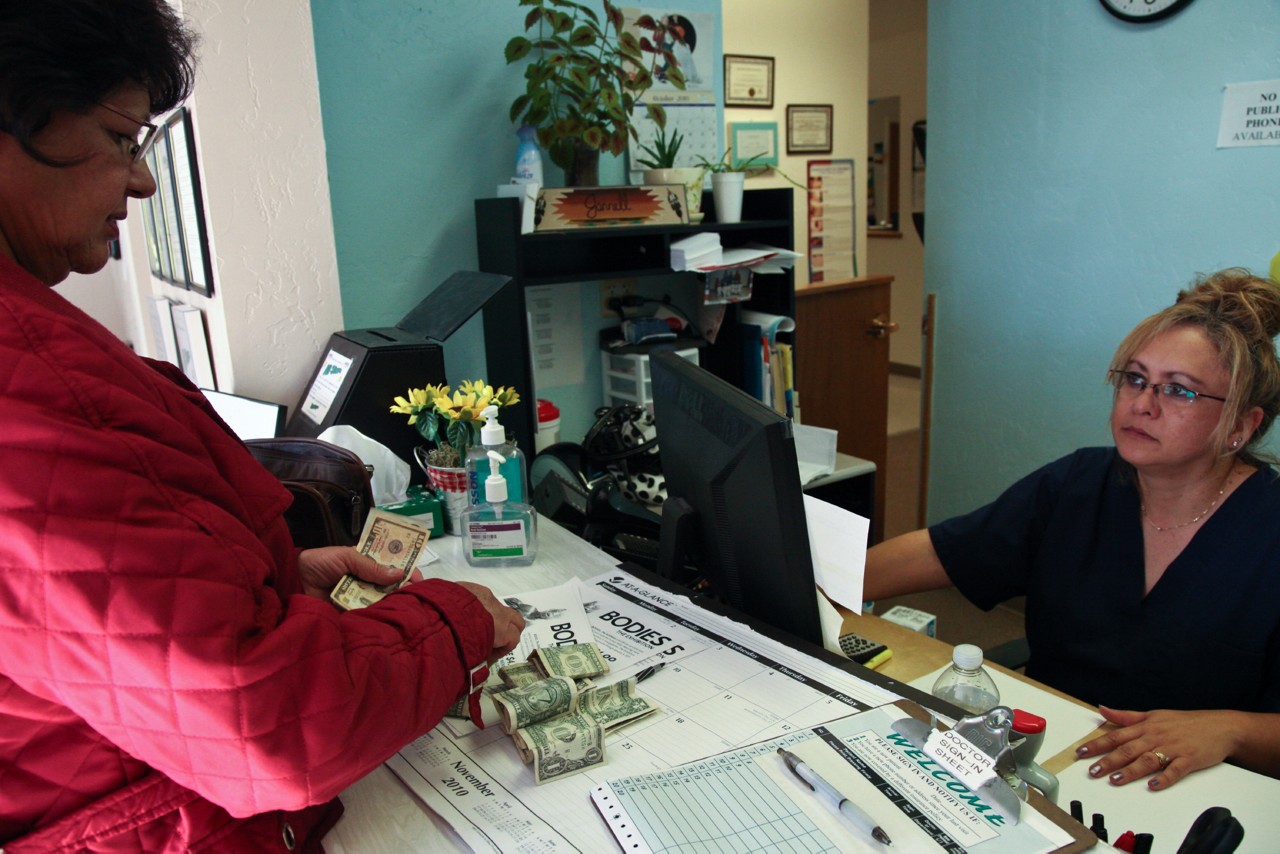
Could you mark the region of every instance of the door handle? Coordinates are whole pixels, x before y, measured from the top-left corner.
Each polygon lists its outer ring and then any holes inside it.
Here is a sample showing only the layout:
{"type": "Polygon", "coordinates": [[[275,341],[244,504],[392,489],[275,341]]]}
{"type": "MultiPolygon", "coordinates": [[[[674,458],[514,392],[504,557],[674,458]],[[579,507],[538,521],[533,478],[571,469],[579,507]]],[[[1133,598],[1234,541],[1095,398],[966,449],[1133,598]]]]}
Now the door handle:
{"type": "Polygon", "coordinates": [[[899,323],[878,317],[873,319],[868,323],[867,334],[873,337],[882,338],[899,330],[899,323]]]}

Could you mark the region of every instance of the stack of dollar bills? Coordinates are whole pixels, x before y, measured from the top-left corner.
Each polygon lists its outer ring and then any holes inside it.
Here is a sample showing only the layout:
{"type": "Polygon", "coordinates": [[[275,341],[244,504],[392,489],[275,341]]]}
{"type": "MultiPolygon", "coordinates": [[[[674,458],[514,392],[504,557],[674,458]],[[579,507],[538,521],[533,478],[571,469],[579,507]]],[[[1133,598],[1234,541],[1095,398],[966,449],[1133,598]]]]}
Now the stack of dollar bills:
{"type": "Polygon", "coordinates": [[[499,669],[503,687],[491,694],[505,732],[511,735],[523,762],[533,765],[536,783],[540,784],[567,777],[606,761],[605,735],[658,710],[650,700],[636,693],[636,679],[628,679],[597,688],[592,680],[608,672],[608,665],[594,642],[536,649],[526,661],[499,669]]]}

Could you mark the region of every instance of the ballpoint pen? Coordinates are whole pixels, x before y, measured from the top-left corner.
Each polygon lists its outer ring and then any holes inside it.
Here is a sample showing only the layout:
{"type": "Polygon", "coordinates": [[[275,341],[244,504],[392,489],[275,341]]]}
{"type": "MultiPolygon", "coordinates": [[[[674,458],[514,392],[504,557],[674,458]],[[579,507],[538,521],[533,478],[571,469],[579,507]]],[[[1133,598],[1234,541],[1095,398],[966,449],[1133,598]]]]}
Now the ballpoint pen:
{"type": "Polygon", "coordinates": [[[656,673],[665,667],[666,663],[664,662],[659,662],[644,669],[638,672],[635,677],[637,683],[643,681],[656,673]]]}
{"type": "Polygon", "coordinates": [[[777,751],[790,771],[816,793],[828,800],[833,808],[848,818],[861,830],[879,842],[888,845],[892,844],[890,838],[880,826],[871,817],[819,775],[797,756],[784,748],[778,747],[777,751]]]}

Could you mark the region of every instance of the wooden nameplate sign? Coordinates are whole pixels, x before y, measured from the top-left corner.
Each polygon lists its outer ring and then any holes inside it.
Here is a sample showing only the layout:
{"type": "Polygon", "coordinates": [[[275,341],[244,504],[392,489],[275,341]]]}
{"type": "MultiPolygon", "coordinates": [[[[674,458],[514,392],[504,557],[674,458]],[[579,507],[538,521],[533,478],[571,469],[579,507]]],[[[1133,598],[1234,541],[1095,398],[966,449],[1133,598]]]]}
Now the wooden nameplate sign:
{"type": "Polygon", "coordinates": [[[665,225],[687,224],[689,220],[684,187],[678,184],[665,185],[558,188],[545,188],[540,191],[535,205],[534,232],[618,226],[665,225]]]}

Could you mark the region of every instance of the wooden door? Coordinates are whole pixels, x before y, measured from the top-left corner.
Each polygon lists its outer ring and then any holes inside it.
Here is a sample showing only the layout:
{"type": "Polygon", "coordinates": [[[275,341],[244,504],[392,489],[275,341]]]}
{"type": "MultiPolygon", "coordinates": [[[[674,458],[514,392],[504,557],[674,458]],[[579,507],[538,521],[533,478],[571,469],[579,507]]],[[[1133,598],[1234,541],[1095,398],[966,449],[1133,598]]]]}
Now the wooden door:
{"type": "Polygon", "coordinates": [[[891,276],[871,276],[809,285],[796,289],[796,386],[800,399],[802,423],[838,430],[837,450],[876,463],[875,509],[871,523],[871,543],[879,542],[883,537],[888,402],[889,334],[897,328],[889,318],[891,276]]]}

